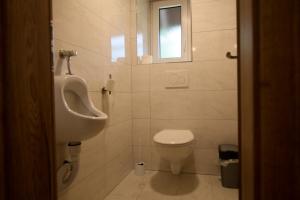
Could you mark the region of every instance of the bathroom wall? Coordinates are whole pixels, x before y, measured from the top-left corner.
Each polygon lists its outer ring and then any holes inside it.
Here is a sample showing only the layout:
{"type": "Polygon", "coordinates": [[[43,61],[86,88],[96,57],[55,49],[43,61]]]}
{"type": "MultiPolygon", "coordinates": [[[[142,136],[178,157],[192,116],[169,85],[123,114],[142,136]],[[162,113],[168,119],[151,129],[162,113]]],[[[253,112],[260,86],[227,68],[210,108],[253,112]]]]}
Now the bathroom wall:
{"type": "MultiPolygon", "coordinates": [[[[132,168],[132,144],[131,140],[132,124],[131,89],[130,20],[130,0],[53,0],[54,47],[56,52],[55,63],[55,75],[63,75],[66,71],[66,63],[58,58],[57,51],[60,49],[73,49],[78,51],[78,56],[72,58],[71,63],[73,73],[84,78],[88,83],[89,93],[95,105],[100,109],[107,113],[109,117],[105,130],[95,137],[82,143],[82,148],[79,174],[75,181],[68,190],[58,195],[61,200],[86,200],[101,199],[117,185],[128,173],[132,168]],[[108,78],[110,73],[116,82],[115,92],[108,98],[103,96],[100,91],[105,82],[108,78]]],[[[58,166],[63,162],[64,148],[57,145],[57,164],[58,166]]]]}
{"type": "Polygon", "coordinates": [[[194,153],[187,161],[183,171],[188,172],[194,172],[204,174],[218,174],[218,154],[217,150],[218,144],[225,143],[237,144],[237,64],[235,60],[229,60],[225,58],[226,51],[231,51],[236,54],[236,9],[235,0],[191,0],[192,20],[192,36],[193,58],[193,62],[138,65],[133,65],[132,69],[133,115],[133,136],[134,158],[134,162],[145,161],[147,169],[158,170],[169,170],[169,166],[165,161],[161,160],[153,147],[152,138],[154,134],[163,129],[190,129],[195,135],[194,153]],[[188,70],[189,74],[189,87],[181,89],[165,89],[165,70],[178,70],[188,70]]]}
{"type": "MultiPolygon", "coordinates": [[[[137,35],[136,36],[137,38],[136,43],[137,41],[136,49],[137,47],[137,54],[139,61],[143,55],[149,55],[150,53],[150,42],[148,38],[151,37],[150,20],[151,15],[150,8],[150,2],[147,0],[133,0],[132,3],[136,5],[136,10],[133,10],[133,14],[136,14],[136,34],[133,31],[134,35],[133,36],[137,35]]],[[[135,30],[135,29],[132,25],[132,29],[135,30]]]]}

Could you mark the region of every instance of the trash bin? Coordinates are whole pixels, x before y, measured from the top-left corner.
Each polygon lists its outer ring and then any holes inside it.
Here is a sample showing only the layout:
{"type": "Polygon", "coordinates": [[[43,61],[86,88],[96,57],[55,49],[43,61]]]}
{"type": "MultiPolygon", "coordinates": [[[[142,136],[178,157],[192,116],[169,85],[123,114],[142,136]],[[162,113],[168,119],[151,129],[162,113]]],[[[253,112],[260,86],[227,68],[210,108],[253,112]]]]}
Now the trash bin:
{"type": "Polygon", "coordinates": [[[223,187],[234,188],[238,188],[239,186],[239,159],[238,146],[236,145],[226,144],[222,144],[220,145],[219,146],[219,154],[221,173],[221,180],[223,187]]]}

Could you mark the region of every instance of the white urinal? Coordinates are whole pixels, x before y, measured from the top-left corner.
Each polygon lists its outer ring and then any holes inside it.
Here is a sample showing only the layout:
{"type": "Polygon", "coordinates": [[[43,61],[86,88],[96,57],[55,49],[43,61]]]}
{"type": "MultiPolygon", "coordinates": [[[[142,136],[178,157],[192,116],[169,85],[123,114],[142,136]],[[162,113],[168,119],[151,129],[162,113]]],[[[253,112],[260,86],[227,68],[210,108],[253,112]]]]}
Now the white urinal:
{"type": "Polygon", "coordinates": [[[87,84],[85,80],[77,76],[73,75],[67,75],[65,76],[57,76],[54,78],[55,86],[55,108],[56,142],[59,143],[66,143],[74,141],[80,141],[85,140],[97,135],[104,128],[107,115],[96,108],[93,104],[88,94],[87,84]]]}

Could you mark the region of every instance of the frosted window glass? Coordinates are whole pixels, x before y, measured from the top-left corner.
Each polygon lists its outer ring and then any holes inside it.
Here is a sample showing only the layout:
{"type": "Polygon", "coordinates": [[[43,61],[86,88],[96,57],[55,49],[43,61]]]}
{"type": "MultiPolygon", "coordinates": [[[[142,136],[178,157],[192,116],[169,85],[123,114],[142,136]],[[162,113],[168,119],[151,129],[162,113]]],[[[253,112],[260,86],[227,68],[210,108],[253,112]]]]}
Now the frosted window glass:
{"type": "Polygon", "coordinates": [[[160,58],[180,58],[181,56],[181,31],[181,6],[179,6],[175,7],[163,8],[159,9],[159,36],[160,54],[160,58]]]}

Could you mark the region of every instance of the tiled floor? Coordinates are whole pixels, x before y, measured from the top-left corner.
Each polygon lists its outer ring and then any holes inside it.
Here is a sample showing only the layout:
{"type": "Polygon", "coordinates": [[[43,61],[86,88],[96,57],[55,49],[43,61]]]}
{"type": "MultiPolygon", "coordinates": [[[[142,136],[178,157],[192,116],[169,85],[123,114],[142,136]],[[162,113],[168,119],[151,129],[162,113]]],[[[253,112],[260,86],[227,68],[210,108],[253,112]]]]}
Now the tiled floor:
{"type": "Polygon", "coordinates": [[[191,174],[182,174],[178,176],[173,175],[167,172],[148,171],[144,176],[136,176],[132,171],[104,200],[238,200],[238,189],[231,189],[223,188],[218,177],[216,176],[203,175],[191,174]]]}

